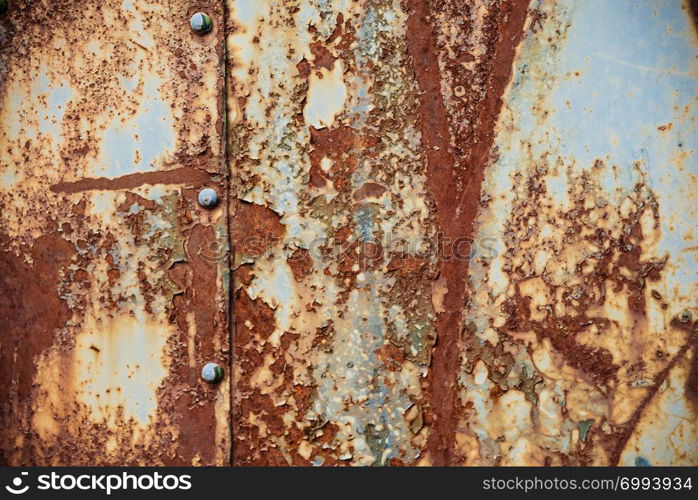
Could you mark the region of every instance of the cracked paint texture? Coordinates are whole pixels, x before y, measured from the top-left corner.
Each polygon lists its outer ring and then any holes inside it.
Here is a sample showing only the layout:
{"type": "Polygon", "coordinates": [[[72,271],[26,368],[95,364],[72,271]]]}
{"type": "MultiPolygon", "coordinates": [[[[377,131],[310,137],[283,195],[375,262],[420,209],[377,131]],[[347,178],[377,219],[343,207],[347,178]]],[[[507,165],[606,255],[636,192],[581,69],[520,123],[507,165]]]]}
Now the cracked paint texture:
{"type": "Polygon", "coordinates": [[[193,11],[189,3],[112,1],[14,2],[0,21],[0,286],[1,290],[0,383],[0,462],[7,465],[182,464],[223,464],[229,460],[228,386],[209,387],[198,378],[202,363],[212,359],[228,364],[227,293],[227,222],[225,207],[206,213],[196,205],[196,191],[205,185],[218,186],[224,198],[226,182],[223,140],[222,4],[204,4],[220,26],[203,38],[188,31],[188,20],[193,11]]]}
{"type": "Polygon", "coordinates": [[[0,19],[0,415],[0,464],[11,465],[552,465],[698,464],[698,409],[696,237],[696,92],[698,61],[695,4],[672,1],[386,0],[67,1],[59,2],[10,0],[8,13],[0,19]],[[203,36],[190,32],[189,16],[203,10],[213,18],[213,31],[203,36]],[[217,361],[226,373],[222,383],[208,386],[198,375],[207,361],[217,361]],[[211,211],[197,206],[196,195],[202,187],[215,187],[222,202],[211,211]]]}
{"type": "Polygon", "coordinates": [[[233,179],[232,222],[235,316],[233,417],[234,465],[490,465],[695,464],[695,294],[694,234],[696,38],[690,9],[679,2],[601,2],[303,1],[229,2],[228,55],[229,162],[233,179]]]}
{"type": "Polygon", "coordinates": [[[464,344],[459,375],[459,421],[454,462],[466,464],[531,465],[695,465],[698,460],[695,383],[688,381],[696,368],[696,264],[695,253],[696,125],[697,39],[688,6],[679,2],[590,2],[536,3],[498,122],[492,160],[483,185],[477,232],[494,236],[499,242],[496,259],[471,262],[464,344]],[[595,22],[602,11],[604,23],[595,22]]]}

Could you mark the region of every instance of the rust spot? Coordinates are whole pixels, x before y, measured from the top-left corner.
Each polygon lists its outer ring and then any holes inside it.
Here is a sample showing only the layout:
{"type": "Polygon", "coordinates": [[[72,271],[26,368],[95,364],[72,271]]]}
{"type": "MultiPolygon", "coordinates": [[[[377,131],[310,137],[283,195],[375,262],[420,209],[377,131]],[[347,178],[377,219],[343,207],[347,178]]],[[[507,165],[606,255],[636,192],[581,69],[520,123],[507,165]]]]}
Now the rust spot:
{"type": "Polygon", "coordinates": [[[304,57],[296,66],[301,77],[304,78],[308,78],[311,72],[311,68],[309,62],[304,57]]]}
{"type": "Polygon", "coordinates": [[[287,260],[288,263],[291,268],[295,281],[303,281],[312,270],[312,261],[307,250],[298,248],[287,260]]]}
{"type": "Polygon", "coordinates": [[[313,62],[316,68],[323,67],[329,70],[333,70],[336,59],[332,54],[325,46],[322,42],[315,42],[310,44],[310,48],[313,55],[313,62]]]}
{"type": "Polygon", "coordinates": [[[285,227],[280,223],[278,215],[267,207],[235,200],[233,204],[230,224],[232,241],[235,243],[234,248],[236,255],[258,257],[264,254],[266,250],[281,240],[285,234],[285,227]]]}
{"type": "MultiPolygon", "coordinates": [[[[72,315],[65,300],[58,297],[63,272],[76,253],[71,244],[56,234],[48,234],[39,237],[28,251],[34,263],[28,264],[9,250],[0,251],[0,320],[4,326],[0,360],[0,415],[5,423],[1,437],[0,464],[9,465],[4,454],[16,447],[11,440],[17,423],[13,418],[12,406],[29,407],[32,386],[37,367],[37,357],[53,344],[56,330],[64,326],[72,315]]],[[[6,247],[7,236],[0,236],[0,247],[6,247]]]]}
{"type": "Polygon", "coordinates": [[[354,191],[353,196],[354,200],[359,201],[363,200],[367,198],[379,198],[382,194],[386,192],[387,188],[380,184],[372,182],[366,182],[358,189],[354,191]]]}
{"type": "Polygon", "coordinates": [[[386,368],[391,371],[396,371],[400,370],[405,360],[404,350],[392,344],[387,344],[376,351],[376,353],[384,364],[386,368]]]}
{"type": "Polygon", "coordinates": [[[313,148],[310,153],[311,175],[323,175],[321,168],[322,159],[326,156],[333,162],[330,171],[327,175],[335,182],[335,186],[339,191],[346,186],[346,178],[351,175],[356,167],[356,158],[351,156],[344,159],[342,154],[360,146],[364,143],[368,145],[371,141],[367,139],[363,141],[352,128],[343,125],[333,129],[317,129],[310,127],[311,138],[310,143],[313,148]]]}

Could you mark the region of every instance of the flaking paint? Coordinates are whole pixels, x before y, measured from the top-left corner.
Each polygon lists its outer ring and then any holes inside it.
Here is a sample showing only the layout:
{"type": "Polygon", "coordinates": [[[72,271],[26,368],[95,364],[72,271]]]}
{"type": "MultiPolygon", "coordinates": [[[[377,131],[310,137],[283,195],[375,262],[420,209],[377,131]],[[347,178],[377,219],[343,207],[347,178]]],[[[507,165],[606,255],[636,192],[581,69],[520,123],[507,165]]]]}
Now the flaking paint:
{"type": "Polygon", "coordinates": [[[104,2],[11,2],[11,12],[0,21],[0,148],[0,226],[1,400],[0,462],[10,464],[463,465],[696,464],[696,389],[695,132],[696,42],[694,12],[683,2],[460,0],[235,0],[199,3],[110,1],[104,2]],[[208,361],[220,362],[229,376],[214,387],[199,380],[200,369],[208,361]],[[189,31],[189,16],[201,10],[213,16],[213,32],[202,37],[189,31]],[[195,198],[202,187],[217,188],[222,204],[202,211],[195,198]]]}
{"type": "Polygon", "coordinates": [[[11,465],[176,464],[223,464],[229,461],[229,392],[226,384],[211,388],[198,378],[201,365],[212,358],[227,363],[227,221],[224,208],[205,214],[196,203],[196,191],[207,184],[226,190],[223,150],[222,4],[203,2],[220,27],[203,38],[187,30],[191,6],[186,2],[110,2],[11,2],[9,13],[0,20],[0,129],[0,176],[2,292],[2,381],[0,462],[11,465]]]}

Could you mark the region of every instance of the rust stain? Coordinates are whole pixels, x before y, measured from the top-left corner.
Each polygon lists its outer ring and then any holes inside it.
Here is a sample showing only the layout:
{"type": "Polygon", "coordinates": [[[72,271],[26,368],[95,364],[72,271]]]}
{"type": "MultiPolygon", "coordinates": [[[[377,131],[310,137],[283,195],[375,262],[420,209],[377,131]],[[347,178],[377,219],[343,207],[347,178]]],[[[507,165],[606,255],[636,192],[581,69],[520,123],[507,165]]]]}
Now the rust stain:
{"type": "MultiPolygon", "coordinates": [[[[528,19],[525,41],[514,63],[514,71],[496,127],[495,143],[478,200],[475,241],[488,234],[498,240],[493,258],[476,257],[469,262],[464,334],[466,340],[458,377],[454,463],[504,465],[694,464],[696,427],[689,423],[696,411],[690,395],[692,335],[693,281],[684,279],[686,269],[695,265],[676,248],[690,247],[693,236],[678,214],[690,211],[665,186],[667,176],[654,168],[656,150],[670,137],[671,147],[685,148],[685,142],[676,139],[677,130],[692,130],[694,124],[684,116],[693,105],[677,106],[659,119],[650,110],[644,118],[629,120],[621,111],[638,97],[594,75],[613,64],[621,82],[639,72],[655,72],[646,87],[661,100],[680,93],[680,79],[696,77],[694,66],[682,75],[654,62],[665,55],[642,52],[649,60],[636,65],[601,52],[592,57],[582,49],[588,15],[602,4],[570,10],[565,2],[536,2],[528,19]],[[623,142],[641,141],[640,149],[618,152],[613,129],[624,129],[623,142]],[[602,133],[597,122],[577,121],[581,110],[611,119],[602,133]],[[586,106],[601,95],[602,106],[586,106]],[[608,145],[593,136],[608,136],[608,145]]],[[[678,7],[672,12],[638,11],[636,23],[643,28],[632,35],[641,39],[686,21],[678,7]]],[[[602,45],[624,44],[612,27],[625,23],[626,5],[609,10],[609,30],[595,34],[602,45]]],[[[667,160],[684,172],[684,156],[671,153],[667,160]]],[[[694,33],[683,31],[689,39],[681,41],[694,50],[694,33]]]]}
{"type": "Polygon", "coordinates": [[[694,351],[692,366],[692,374],[695,373],[695,356],[696,332],[698,323],[692,323],[690,330],[693,332],[690,338],[690,342],[682,346],[678,352],[662,370],[655,376],[647,394],[634,411],[632,417],[619,430],[615,439],[615,445],[611,450],[609,461],[610,465],[618,465],[622,454],[628,442],[632,436],[640,421],[647,406],[656,395],[658,390],[667,379],[670,373],[675,366],[687,353],[691,347],[694,351]]]}
{"type": "MultiPolygon", "coordinates": [[[[461,322],[468,263],[452,258],[453,247],[466,256],[472,249],[472,225],[478,207],[479,185],[492,141],[494,123],[526,16],[527,2],[478,3],[466,17],[457,2],[434,3],[367,1],[351,7],[329,4],[321,14],[317,6],[275,10],[274,5],[229,6],[234,26],[228,37],[230,80],[228,101],[234,139],[232,165],[238,199],[259,212],[237,218],[244,229],[232,237],[237,249],[256,231],[261,235],[280,225],[253,256],[236,263],[235,295],[273,310],[274,331],[236,339],[236,416],[235,442],[244,452],[234,455],[236,464],[343,464],[366,465],[413,464],[422,461],[451,463],[448,441],[453,441],[461,322]],[[454,22],[464,37],[451,44],[454,22]],[[484,10],[484,26],[474,26],[484,10]]],[[[256,322],[247,308],[235,313],[236,330],[249,331],[256,322]]]]}
{"type": "Polygon", "coordinates": [[[57,183],[50,187],[51,191],[58,193],[65,193],[72,194],[84,191],[133,189],[146,185],[154,186],[160,184],[183,184],[195,187],[201,187],[212,181],[209,174],[193,168],[184,167],[166,171],[128,174],[124,176],[113,179],[108,178],[82,179],[78,181],[57,183]]]}
{"type": "MultiPolygon", "coordinates": [[[[516,48],[521,40],[529,1],[497,2],[488,5],[483,27],[486,49],[472,71],[464,70],[460,63],[473,60],[467,42],[448,47],[457,54],[446,62],[440,56],[444,49],[439,30],[441,19],[453,19],[463,7],[459,2],[446,1],[430,3],[412,1],[407,3],[411,13],[407,26],[408,45],[421,91],[420,96],[423,142],[428,162],[428,184],[443,237],[451,241],[472,236],[473,225],[478,209],[484,170],[487,166],[502,95],[509,81],[516,48]],[[465,93],[467,99],[462,103],[446,106],[441,90],[443,74],[449,74],[448,85],[465,93]],[[464,131],[461,121],[470,124],[464,131]]],[[[434,420],[428,443],[431,463],[435,465],[452,464],[458,402],[456,381],[460,359],[463,307],[466,301],[467,262],[452,259],[442,263],[439,272],[448,291],[443,298],[443,310],[438,316],[436,326],[438,336],[432,362],[431,404],[434,420]]]]}
{"type": "Polygon", "coordinates": [[[230,230],[231,238],[234,243],[234,250],[235,254],[234,265],[246,262],[249,258],[262,256],[269,248],[282,239],[285,233],[285,229],[274,212],[267,208],[257,205],[234,200],[232,204],[231,211],[230,230]]]}
{"type": "MultiPolygon", "coordinates": [[[[70,311],[65,300],[61,300],[54,291],[59,287],[62,274],[74,256],[74,250],[68,242],[57,235],[45,235],[38,238],[30,250],[33,263],[29,265],[9,251],[2,251],[0,259],[0,282],[3,292],[0,296],[0,316],[4,325],[1,347],[0,378],[3,382],[0,394],[2,419],[6,424],[6,435],[10,435],[17,424],[12,417],[14,412],[12,408],[24,408],[30,405],[32,386],[38,363],[38,356],[53,343],[55,332],[70,318],[70,311]]],[[[6,464],[10,451],[16,447],[4,437],[2,444],[0,460],[6,464]]]]}

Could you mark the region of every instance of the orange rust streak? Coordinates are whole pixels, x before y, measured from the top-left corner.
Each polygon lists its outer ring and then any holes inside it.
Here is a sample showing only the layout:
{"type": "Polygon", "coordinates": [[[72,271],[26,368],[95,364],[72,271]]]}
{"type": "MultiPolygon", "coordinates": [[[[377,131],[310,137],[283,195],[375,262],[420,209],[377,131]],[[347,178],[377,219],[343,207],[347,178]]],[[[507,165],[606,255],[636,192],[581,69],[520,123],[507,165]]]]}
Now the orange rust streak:
{"type": "Polygon", "coordinates": [[[196,187],[204,185],[211,180],[209,174],[200,170],[188,167],[183,167],[165,171],[136,173],[111,179],[103,177],[99,178],[87,178],[72,182],[61,182],[51,186],[51,191],[57,193],[65,193],[69,194],[92,190],[104,191],[109,190],[132,189],[144,185],[169,184],[184,184],[196,187]]]}
{"type": "MultiPolygon", "coordinates": [[[[428,3],[417,0],[405,0],[410,14],[407,25],[408,49],[413,60],[416,77],[421,90],[420,98],[423,145],[428,161],[428,189],[435,202],[437,219],[444,237],[453,240],[471,236],[479,202],[481,186],[494,137],[494,127],[502,104],[501,97],[511,77],[515,51],[523,36],[523,28],[529,0],[504,1],[497,14],[499,35],[493,46],[490,69],[487,76],[488,92],[475,113],[476,128],[473,141],[465,152],[467,169],[456,169],[456,159],[450,147],[449,116],[440,91],[438,55],[434,32],[434,23],[428,3]],[[453,186],[462,186],[460,191],[453,186]]],[[[448,291],[444,299],[444,310],[436,319],[437,339],[433,354],[431,376],[431,407],[435,417],[426,446],[434,466],[453,465],[455,433],[459,416],[457,378],[460,360],[463,313],[468,266],[468,261],[448,260],[442,262],[440,274],[446,281],[448,291]]]]}
{"type": "Polygon", "coordinates": [[[610,465],[614,466],[618,466],[622,454],[635,429],[639,423],[645,410],[657,393],[660,387],[668,377],[671,371],[675,366],[686,354],[688,350],[692,345],[697,343],[698,336],[693,335],[688,343],[682,346],[678,352],[665,368],[661,372],[657,374],[647,396],[643,399],[630,420],[625,426],[619,437],[616,445],[610,458],[610,465]]]}

